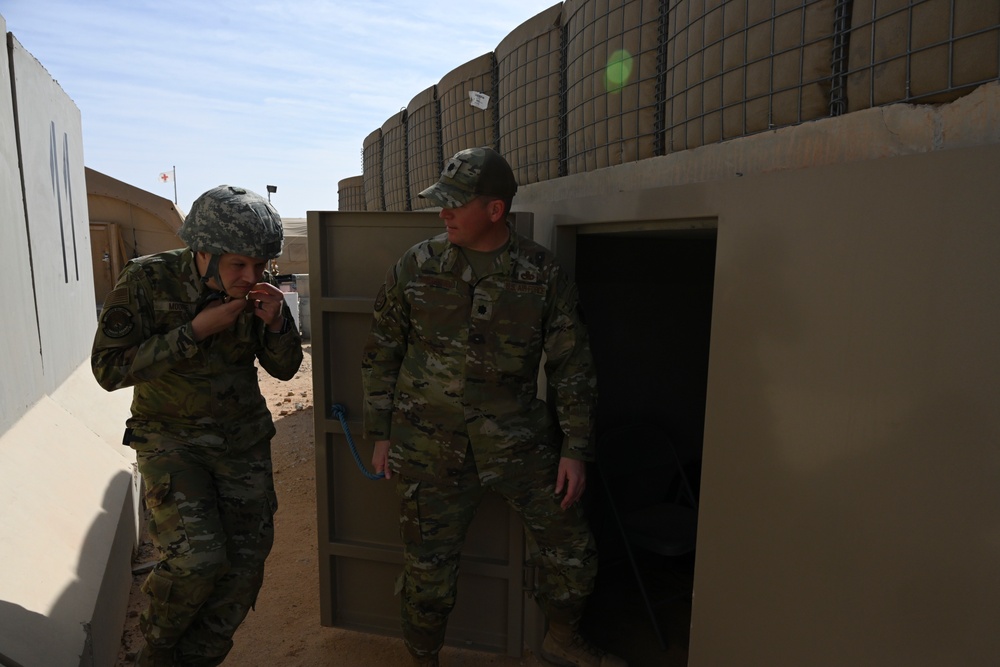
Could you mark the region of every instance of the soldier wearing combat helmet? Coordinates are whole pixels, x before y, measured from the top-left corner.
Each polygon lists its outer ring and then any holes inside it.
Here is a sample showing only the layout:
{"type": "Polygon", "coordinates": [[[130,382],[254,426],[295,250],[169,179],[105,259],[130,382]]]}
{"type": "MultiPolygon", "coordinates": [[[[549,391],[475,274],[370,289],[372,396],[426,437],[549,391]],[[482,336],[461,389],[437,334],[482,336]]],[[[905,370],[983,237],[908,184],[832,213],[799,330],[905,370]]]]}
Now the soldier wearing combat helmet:
{"type": "Polygon", "coordinates": [[[596,379],[585,326],[579,314],[576,288],[549,250],[515,232],[505,221],[518,185],[509,165],[498,152],[485,147],[462,150],[446,162],[439,181],[419,194],[440,206],[445,233],[415,245],[390,268],[375,302],[371,332],[362,363],[365,435],[375,441],[373,467],[396,481],[405,561],[400,589],[404,640],[417,666],[436,667],[449,615],[455,603],[460,553],[468,527],[485,492],[496,492],[518,512],[537,549],[534,558],[543,569],[535,596],[550,623],[540,652],[552,664],[583,667],[624,667],[624,660],[596,649],[579,634],[579,622],[597,570],[597,552],[580,504],[586,481],[586,462],[594,459],[592,432],[596,395],[596,379]],[[537,396],[537,378],[543,355],[550,405],[537,396]]]}
{"type": "Polygon", "coordinates": [[[105,390],[133,387],[133,400],[123,442],[134,449],[145,488],[145,503],[151,515],[149,532],[160,559],[141,588],[149,599],[139,623],[146,642],[135,664],[160,667],[220,665],[232,646],[232,636],[254,603],[263,578],[263,565],[273,543],[273,516],[276,506],[269,449],[275,429],[257,380],[258,365],[274,377],[287,381],[297,372],[302,359],[301,340],[281,293],[265,272],[267,262],[281,254],[283,235],[280,216],[265,198],[243,188],[223,185],[204,193],[193,204],[178,234],[188,247],[133,259],[123,270],[100,315],[91,358],[94,375],[105,390]]]}

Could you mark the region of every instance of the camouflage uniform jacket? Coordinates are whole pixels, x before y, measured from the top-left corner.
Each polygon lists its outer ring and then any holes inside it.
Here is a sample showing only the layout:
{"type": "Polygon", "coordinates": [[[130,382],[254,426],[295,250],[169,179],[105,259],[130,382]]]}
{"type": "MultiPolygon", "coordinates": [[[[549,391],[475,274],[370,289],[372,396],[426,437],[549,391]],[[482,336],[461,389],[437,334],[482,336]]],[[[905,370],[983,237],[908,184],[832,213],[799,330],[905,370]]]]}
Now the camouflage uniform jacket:
{"type": "MultiPolygon", "coordinates": [[[[233,327],[195,343],[191,321],[213,292],[201,282],[191,249],[178,249],[135,259],[127,264],[103,307],[91,355],[92,370],[99,384],[108,391],[133,386],[132,416],[126,423],[139,434],[146,432],[160,433],[188,442],[241,449],[275,433],[269,410],[259,390],[255,358],[270,375],[287,381],[297,372],[302,359],[301,338],[293,325],[284,334],[267,333],[264,322],[249,312],[241,313],[233,327]]],[[[286,306],[284,316],[291,319],[286,306]]]]}
{"type": "Polygon", "coordinates": [[[449,243],[446,233],[415,245],[391,268],[376,300],[373,326],[363,357],[364,415],[366,437],[391,441],[389,464],[393,470],[415,478],[442,481],[458,475],[470,443],[482,483],[515,475],[529,468],[549,465],[560,456],[593,461],[592,423],[596,397],[596,379],[586,330],[579,316],[576,287],[546,248],[511,231],[510,242],[494,262],[490,273],[477,280],[460,248],[449,243]],[[543,352],[551,407],[537,397],[538,373],[543,352]]]}

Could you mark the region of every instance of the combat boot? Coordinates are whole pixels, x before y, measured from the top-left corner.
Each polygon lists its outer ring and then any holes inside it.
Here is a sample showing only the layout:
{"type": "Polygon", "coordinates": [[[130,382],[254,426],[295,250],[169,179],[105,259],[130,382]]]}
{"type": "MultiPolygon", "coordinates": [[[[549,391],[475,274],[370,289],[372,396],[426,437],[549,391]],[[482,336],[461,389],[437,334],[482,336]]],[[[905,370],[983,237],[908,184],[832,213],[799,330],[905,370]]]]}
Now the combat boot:
{"type": "Polygon", "coordinates": [[[553,664],[562,667],[627,667],[627,663],[622,659],[597,648],[584,638],[570,625],[555,623],[551,623],[541,646],[541,657],[553,664]]]}

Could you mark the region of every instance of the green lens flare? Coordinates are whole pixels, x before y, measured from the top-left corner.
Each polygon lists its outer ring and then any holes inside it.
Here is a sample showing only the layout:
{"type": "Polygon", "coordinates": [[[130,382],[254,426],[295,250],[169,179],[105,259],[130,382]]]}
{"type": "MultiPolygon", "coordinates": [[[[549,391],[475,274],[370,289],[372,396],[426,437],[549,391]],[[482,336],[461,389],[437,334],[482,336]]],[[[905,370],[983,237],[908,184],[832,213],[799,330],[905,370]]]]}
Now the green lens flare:
{"type": "Polygon", "coordinates": [[[626,50],[617,50],[610,55],[605,72],[605,88],[607,92],[612,93],[618,92],[628,83],[632,73],[633,65],[633,56],[626,50]]]}

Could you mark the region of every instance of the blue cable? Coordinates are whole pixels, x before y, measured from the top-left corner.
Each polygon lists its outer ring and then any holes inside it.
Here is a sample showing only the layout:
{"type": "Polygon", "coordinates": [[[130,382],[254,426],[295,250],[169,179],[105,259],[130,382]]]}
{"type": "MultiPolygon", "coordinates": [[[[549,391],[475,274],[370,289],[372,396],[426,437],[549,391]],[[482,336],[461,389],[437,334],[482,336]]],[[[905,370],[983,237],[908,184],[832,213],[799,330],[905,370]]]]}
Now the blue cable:
{"type": "Polygon", "coordinates": [[[364,476],[370,480],[378,480],[384,478],[384,473],[371,473],[364,465],[352,437],[346,418],[346,408],[339,404],[332,404],[331,409],[332,415],[338,418],[344,431],[349,448],[358,467],[364,476]]]}

